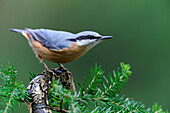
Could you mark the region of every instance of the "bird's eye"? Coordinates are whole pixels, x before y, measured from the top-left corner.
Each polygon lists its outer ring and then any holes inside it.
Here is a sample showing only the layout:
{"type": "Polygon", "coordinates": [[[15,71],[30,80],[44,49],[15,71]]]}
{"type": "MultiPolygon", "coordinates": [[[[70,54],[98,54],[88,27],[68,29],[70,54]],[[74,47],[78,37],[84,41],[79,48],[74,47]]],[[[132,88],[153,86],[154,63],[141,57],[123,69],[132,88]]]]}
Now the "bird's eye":
{"type": "Polygon", "coordinates": [[[87,35],[86,38],[89,39],[95,39],[97,38],[91,35],[87,35]]]}
{"type": "Polygon", "coordinates": [[[87,38],[92,38],[94,36],[88,35],[87,34],[87,38]]]}

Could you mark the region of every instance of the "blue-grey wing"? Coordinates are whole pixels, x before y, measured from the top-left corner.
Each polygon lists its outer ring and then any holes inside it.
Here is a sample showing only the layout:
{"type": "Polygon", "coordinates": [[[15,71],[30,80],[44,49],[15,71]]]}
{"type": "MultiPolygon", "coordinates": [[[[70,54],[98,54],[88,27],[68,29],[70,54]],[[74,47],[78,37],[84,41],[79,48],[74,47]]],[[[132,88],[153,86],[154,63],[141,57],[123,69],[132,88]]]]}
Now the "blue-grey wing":
{"type": "Polygon", "coordinates": [[[67,40],[70,38],[76,37],[74,36],[76,35],[69,32],[62,31],[58,31],[46,29],[36,29],[34,30],[30,29],[26,29],[33,37],[34,38],[40,42],[41,42],[41,44],[51,50],[57,50],[65,48],[68,48],[72,42],[72,41],[67,40]]]}

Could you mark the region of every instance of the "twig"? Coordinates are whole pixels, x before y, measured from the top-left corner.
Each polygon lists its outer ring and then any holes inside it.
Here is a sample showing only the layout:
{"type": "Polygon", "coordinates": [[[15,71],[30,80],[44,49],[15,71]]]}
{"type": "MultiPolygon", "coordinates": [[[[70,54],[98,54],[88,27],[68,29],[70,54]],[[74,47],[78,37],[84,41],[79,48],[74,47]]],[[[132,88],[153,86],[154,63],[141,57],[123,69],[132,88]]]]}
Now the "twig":
{"type": "Polygon", "coordinates": [[[114,85],[110,85],[109,88],[107,88],[97,100],[101,99],[108,90],[112,88],[112,86],[114,86],[115,85],[115,81],[113,84],[114,85]]]}
{"type": "Polygon", "coordinates": [[[74,104],[71,104],[73,111],[73,113],[76,113],[76,111],[74,107],[74,104]]]}
{"type": "MultiPolygon", "coordinates": [[[[113,84],[109,86],[110,87],[106,89],[99,98],[95,99],[97,100],[101,99],[104,95],[106,93],[110,90],[108,89],[110,89],[117,83],[114,82],[113,84]]],[[[128,73],[124,73],[120,78],[120,81],[123,77],[124,76],[128,73]]]]}
{"type": "Polygon", "coordinates": [[[7,111],[9,107],[9,106],[11,103],[12,98],[15,88],[13,88],[13,90],[10,96],[8,103],[5,104],[7,105],[4,112],[5,113],[7,113],[7,111]]]}
{"type": "Polygon", "coordinates": [[[93,83],[96,78],[95,76],[93,79],[86,90],[83,94],[83,96],[84,96],[93,83]]]}

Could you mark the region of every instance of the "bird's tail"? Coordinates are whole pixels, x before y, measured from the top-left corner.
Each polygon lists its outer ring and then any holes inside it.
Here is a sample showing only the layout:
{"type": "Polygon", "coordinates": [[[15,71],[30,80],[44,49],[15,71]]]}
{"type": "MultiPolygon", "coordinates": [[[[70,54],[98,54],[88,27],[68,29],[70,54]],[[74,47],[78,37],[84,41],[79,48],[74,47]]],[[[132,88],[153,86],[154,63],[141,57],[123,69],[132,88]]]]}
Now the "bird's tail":
{"type": "Polygon", "coordinates": [[[26,30],[17,29],[11,28],[8,30],[16,32],[21,33],[26,30]]]}
{"type": "Polygon", "coordinates": [[[27,30],[17,29],[10,28],[9,30],[12,31],[22,34],[23,36],[27,38],[27,40],[33,40],[33,37],[32,36],[27,30]]]}

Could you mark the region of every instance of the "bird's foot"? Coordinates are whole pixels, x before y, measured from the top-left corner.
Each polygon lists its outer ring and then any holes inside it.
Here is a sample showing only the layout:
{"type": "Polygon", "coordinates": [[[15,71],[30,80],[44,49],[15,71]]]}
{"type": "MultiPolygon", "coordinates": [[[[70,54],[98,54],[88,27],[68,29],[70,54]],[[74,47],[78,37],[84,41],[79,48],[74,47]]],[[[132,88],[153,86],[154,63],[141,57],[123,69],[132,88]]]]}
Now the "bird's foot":
{"type": "Polygon", "coordinates": [[[58,63],[59,67],[58,69],[60,70],[67,71],[69,71],[60,63],[58,63]]]}
{"type": "Polygon", "coordinates": [[[50,71],[51,69],[47,66],[45,62],[43,62],[44,68],[45,66],[46,71],[50,71]]]}
{"type": "Polygon", "coordinates": [[[47,71],[51,70],[46,64],[44,61],[44,60],[40,55],[36,54],[36,56],[39,60],[41,64],[42,62],[46,70],[47,71]]]}

